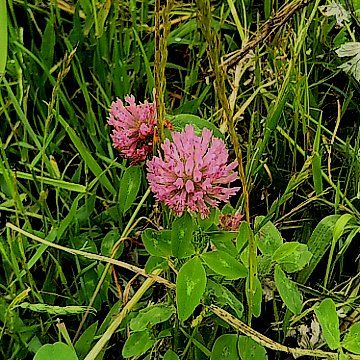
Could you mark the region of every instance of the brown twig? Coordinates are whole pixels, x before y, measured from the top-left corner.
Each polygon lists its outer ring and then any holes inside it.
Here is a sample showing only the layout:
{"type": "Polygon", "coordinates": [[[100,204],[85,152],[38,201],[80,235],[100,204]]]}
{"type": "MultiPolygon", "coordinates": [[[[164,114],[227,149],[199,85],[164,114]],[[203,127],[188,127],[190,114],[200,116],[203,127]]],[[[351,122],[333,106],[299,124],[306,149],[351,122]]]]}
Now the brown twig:
{"type": "MultiPolygon", "coordinates": [[[[339,359],[339,354],[332,352],[328,352],[320,350],[314,350],[288,347],[278,343],[272,340],[260,333],[250,327],[224,310],[220,308],[215,305],[210,305],[209,308],[212,312],[240,332],[247,336],[251,338],[259,344],[263,346],[273,350],[287,353],[298,357],[301,356],[306,356],[322,358],[335,359],[339,359]]],[[[358,360],[360,359],[360,355],[346,354],[351,359],[358,360]]]]}

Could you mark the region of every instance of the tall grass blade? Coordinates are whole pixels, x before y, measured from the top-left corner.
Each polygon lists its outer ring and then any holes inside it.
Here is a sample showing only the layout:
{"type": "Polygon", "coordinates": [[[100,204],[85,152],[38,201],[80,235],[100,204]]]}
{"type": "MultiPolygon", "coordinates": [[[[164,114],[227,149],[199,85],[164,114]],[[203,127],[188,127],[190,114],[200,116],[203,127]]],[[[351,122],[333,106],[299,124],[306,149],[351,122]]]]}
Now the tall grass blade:
{"type": "Polygon", "coordinates": [[[7,58],[8,37],[7,30],[7,13],[6,0],[0,0],[0,78],[4,75],[6,66],[7,58]]]}

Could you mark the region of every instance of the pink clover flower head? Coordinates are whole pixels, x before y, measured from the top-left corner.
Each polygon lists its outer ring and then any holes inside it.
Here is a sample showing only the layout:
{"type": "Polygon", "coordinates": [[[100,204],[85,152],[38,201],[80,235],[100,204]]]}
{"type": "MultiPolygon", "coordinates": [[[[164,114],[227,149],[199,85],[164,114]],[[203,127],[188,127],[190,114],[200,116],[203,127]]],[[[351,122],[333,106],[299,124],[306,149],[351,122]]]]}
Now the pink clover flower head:
{"type": "Polygon", "coordinates": [[[238,213],[238,214],[231,215],[233,214],[221,214],[219,217],[219,226],[222,230],[233,231],[237,231],[244,216],[243,215],[238,213]]]}
{"type": "Polygon", "coordinates": [[[153,152],[153,142],[155,127],[157,123],[155,103],[149,103],[147,102],[136,104],[134,95],[131,96],[125,96],[125,100],[128,105],[124,105],[123,101],[119,99],[111,104],[108,124],[113,126],[111,137],[113,141],[113,145],[121,154],[125,158],[131,159],[134,164],[146,160],[147,156],[153,152]]]}
{"type": "Polygon", "coordinates": [[[163,155],[155,156],[147,162],[147,176],[151,189],[157,200],[163,202],[168,206],[180,217],[184,211],[200,213],[201,218],[206,218],[210,213],[209,207],[216,207],[220,201],[227,202],[231,196],[238,192],[239,187],[228,188],[226,185],[236,180],[238,175],[234,170],[238,165],[237,161],[228,164],[228,152],[223,141],[213,136],[209,129],[204,128],[200,137],[195,134],[193,126],[188,125],[183,132],[172,132],[173,142],[166,139],[162,145],[163,155]]]}

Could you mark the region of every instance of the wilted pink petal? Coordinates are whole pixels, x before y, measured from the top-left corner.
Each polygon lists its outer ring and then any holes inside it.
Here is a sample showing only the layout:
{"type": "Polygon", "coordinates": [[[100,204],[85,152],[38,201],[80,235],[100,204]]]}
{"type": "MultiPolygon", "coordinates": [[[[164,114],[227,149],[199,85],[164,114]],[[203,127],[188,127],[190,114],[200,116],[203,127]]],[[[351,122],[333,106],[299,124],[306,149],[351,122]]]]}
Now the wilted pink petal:
{"type": "Polygon", "coordinates": [[[153,150],[153,142],[155,127],[157,123],[155,104],[146,102],[136,105],[135,101],[135,97],[131,95],[126,97],[125,100],[129,105],[124,105],[123,101],[119,99],[111,104],[110,113],[108,124],[113,126],[113,130],[111,135],[114,147],[120,152],[123,157],[130,159],[134,163],[138,163],[145,160],[149,154],[151,154],[153,150]]]}
{"type": "Polygon", "coordinates": [[[237,214],[233,215],[229,214],[223,214],[219,216],[219,225],[221,229],[231,231],[235,231],[239,230],[239,227],[241,222],[243,218],[243,214],[237,214]]]}
{"type": "Polygon", "coordinates": [[[236,180],[238,174],[232,170],[238,165],[236,161],[228,165],[228,153],[224,142],[213,136],[211,131],[205,128],[200,136],[195,135],[193,126],[188,125],[182,133],[176,132],[172,134],[173,142],[166,139],[162,146],[163,156],[154,157],[147,162],[147,179],[156,198],[167,205],[178,215],[182,215],[184,211],[197,212],[204,218],[210,214],[209,207],[216,207],[220,201],[228,201],[230,197],[240,191],[238,187],[230,188],[223,186],[236,180]]]}

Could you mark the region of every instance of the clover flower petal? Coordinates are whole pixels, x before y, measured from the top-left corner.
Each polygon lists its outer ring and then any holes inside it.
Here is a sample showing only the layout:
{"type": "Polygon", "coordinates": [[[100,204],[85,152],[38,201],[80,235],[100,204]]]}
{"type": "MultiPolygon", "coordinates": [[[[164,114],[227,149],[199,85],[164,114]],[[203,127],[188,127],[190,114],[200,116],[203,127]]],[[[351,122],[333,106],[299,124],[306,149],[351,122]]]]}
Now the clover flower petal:
{"type": "Polygon", "coordinates": [[[163,155],[156,156],[147,161],[148,179],[151,189],[157,200],[163,202],[173,210],[177,215],[181,216],[185,210],[200,214],[203,219],[211,213],[209,207],[216,207],[222,201],[226,202],[239,191],[240,187],[224,187],[237,179],[237,174],[234,170],[237,166],[237,161],[228,164],[228,152],[224,142],[220,139],[214,137],[209,129],[203,128],[201,136],[196,136],[193,126],[188,125],[183,132],[172,132],[173,143],[166,139],[162,145],[163,155]]]}
{"type": "Polygon", "coordinates": [[[153,150],[153,142],[155,127],[157,123],[156,114],[156,109],[154,103],[149,103],[147,102],[136,104],[135,97],[133,95],[125,97],[125,102],[129,105],[124,105],[123,101],[119,99],[111,104],[108,122],[109,125],[113,126],[111,137],[113,141],[113,146],[120,152],[123,157],[130,159],[134,163],[138,163],[145,160],[153,150]]]}

